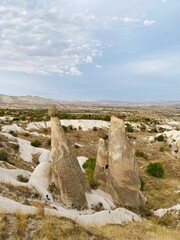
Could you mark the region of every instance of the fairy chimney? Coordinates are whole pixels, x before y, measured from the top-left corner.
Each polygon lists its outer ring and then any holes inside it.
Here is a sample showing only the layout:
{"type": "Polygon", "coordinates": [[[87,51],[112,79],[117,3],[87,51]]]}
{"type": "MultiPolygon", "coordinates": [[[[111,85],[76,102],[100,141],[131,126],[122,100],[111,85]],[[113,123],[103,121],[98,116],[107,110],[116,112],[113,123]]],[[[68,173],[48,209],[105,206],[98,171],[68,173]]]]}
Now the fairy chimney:
{"type": "Polygon", "coordinates": [[[123,120],[115,116],[111,116],[111,121],[108,138],[99,140],[96,165],[94,174],[94,178],[98,184],[99,188],[111,194],[112,198],[116,204],[123,206],[134,207],[138,208],[143,207],[144,203],[144,198],[140,191],[140,180],[138,174],[138,170],[132,146],[126,134],[125,128],[123,120]]]}
{"type": "Polygon", "coordinates": [[[144,198],[140,191],[140,180],[138,174],[138,170],[132,146],[127,136],[123,120],[113,116],[111,118],[111,124],[109,132],[108,158],[108,166],[109,186],[108,190],[112,197],[115,202],[123,206],[134,207],[142,207],[144,204],[144,198]]]}
{"type": "Polygon", "coordinates": [[[94,179],[97,183],[100,189],[104,190],[105,192],[106,188],[107,176],[107,171],[106,171],[108,167],[108,153],[107,140],[100,138],[98,145],[97,156],[96,160],[96,164],[94,174],[94,179]]]}
{"type": "Polygon", "coordinates": [[[61,200],[65,205],[79,209],[84,209],[87,205],[87,201],[85,196],[85,192],[87,185],[87,183],[76,157],[74,156],[72,147],[70,143],[66,137],[65,133],[60,123],[58,116],[58,111],[56,107],[54,107],[49,110],[49,114],[51,117],[51,136],[52,158],[51,157],[52,165],[52,181],[59,190],[61,200]]]}

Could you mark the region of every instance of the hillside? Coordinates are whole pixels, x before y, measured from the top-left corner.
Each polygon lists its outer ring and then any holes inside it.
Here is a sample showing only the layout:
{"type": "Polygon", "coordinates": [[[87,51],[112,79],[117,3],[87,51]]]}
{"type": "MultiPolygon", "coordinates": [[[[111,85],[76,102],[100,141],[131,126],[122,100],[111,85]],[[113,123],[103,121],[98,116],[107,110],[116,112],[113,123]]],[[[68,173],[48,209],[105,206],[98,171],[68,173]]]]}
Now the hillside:
{"type": "Polygon", "coordinates": [[[64,109],[75,110],[86,110],[87,112],[87,109],[92,110],[104,109],[108,110],[115,109],[120,107],[125,108],[135,108],[140,107],[155,108],[155,109],[159,107],[164,108],[169,108],[180,109],[180,103],[179,101],[155,102],[136,102],[114,101],[107,100],[87,101],[64,101],[47,98],[45,98],[37,96],[10,96],[2,94],[0,94],[0,107],[3,108],[11,109],[15,108],[20,109],[26,108],[31,109],[46,109],[51,106],[53,105],[57,105],[59,109],[66,110],[64,109]]]}
{"type": "MultiPolygon", "coordinates": [[[[97,189],[93,189],[92,194],[88,196],[89,206],[93,205],[97,208],[89,208],[88,211],[78,211],[67,209],[62,206],[51,204],[39,194],[37,190],[28,183],[35,169],[41,163],[46,163],[50,161],[50,129],[51,125],[49,121],[43,121],[44,114],[42,114],[42,121],[37,122],[28,120],[24,121],[6,115],[0,118],[0,235],[0,239],[81,239],[104,239],[147,240],[151,239],[164,240],[178,240],[180,227],[179,215],[180,211],[180,186],[179,182],[180,174],[180,149],[171,148],[177,145],[180,134],[180,118],[177,116],[178,112],[169,111],[168,116],[161,113],[163,112],[154,112],[137,109],[132,112],[126,112],[125,123],[127,127],[127,132],[135,153],[140,170],[140,174],[142,181],[142,192],[147,200],[144,210],[128,209],[121,207],[114,210],[114,206],[109,196],[105,195],[97,189]],[[164,171],[163,179],[148,175],[146,171],[147,165],[150,163],[159,162],[163,165],[164,171]],[[103,206],[96,206],[98,201],[102,201],[103,206]],[[161,141],[157,140],[159,136],[164,136],[161,141]],[[35,146],[35,142],[41,144],[35,146]]],[[[98,141],[101,136],[108,133],[109,126],[109,122],[102,121],[98,120],[62,119],[61,123],[64,127],[67,136],[71,143],[83,171],[83,163],[90,157],[96,158],[98,141]]],[[[36,185],[45,187],[43,177],[36,179],[36,185]]],[[[54,192],[52,186],[48,186],[47,192],[54,192]]],[[[17,115],[21,118],[22,111],[20,110],[17,115]]]]}
{"type": "Polygon", "coordinates": [[[48,108],[48,106],[55,104],[59,104],[59,102],[55,100],[46,98],[44,98],[36,96],[11,96],[0,94],[0,106],[6,108],[29,108],[44,107],[48,108]]]}

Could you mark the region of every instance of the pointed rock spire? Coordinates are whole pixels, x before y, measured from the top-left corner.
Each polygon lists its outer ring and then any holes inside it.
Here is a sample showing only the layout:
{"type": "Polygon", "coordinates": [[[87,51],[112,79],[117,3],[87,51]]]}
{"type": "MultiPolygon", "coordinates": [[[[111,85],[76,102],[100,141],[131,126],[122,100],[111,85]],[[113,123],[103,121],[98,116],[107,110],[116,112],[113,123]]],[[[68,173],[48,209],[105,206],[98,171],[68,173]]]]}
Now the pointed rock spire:
{"type": "Polygon", "coordinates": [[[54,107],[49,110],[49,114],[51,117],[51,135],[52,157],[52,180],[60,192],[61,200],[64,204],[78,209],[82,209],[86,207],[87,203],[85,195],[85,190],[87,186],[87,183],[76,157],[74,156],[72,148],[70,143],[66,137],[66,135],[60,123],[58,116],[58,111],[56,107],[54,107]]]}
{"type": "Polygon", "coordinates": [[[138,170],[135,157],[132,149],[133,149],[129,140],[126,133],[124,123],[122,119],[112,116],[111,119],[108,140],[102,139],[99,140],[96,165],[94,175],[94,179],[98,182],[99,188],[111,194],[112,197],[115,203],[122,206],[136,207],[137,208],[144,206],[144,198],[140,191],[140,180],[138,174],[138,170]]]}
{"type": "Polygon", "coordinates": [[[109,187],[109,192],[116,203],[122,205],[132,207],[142,207],[144,204],[144,198],[140,192],[140,180],[138,174],[138,170],[135,157],[132,148],[131,144],[127,136],[123,120],[113,116],[111,118],[111,124],[109,132],[109,139],[108,156],[109,168],[108,166],[109,176],[109,180],[110,184],[109,187]]]}
{"type": "Polygon", "coordinates": [[[107,141],[105,140],[106,139],[100,138],[98,145],[97,156],[96,160],[96,164],[94,174],[94,179],[97,183],[100,189],[106,191],[107,181],[107,177],[108,159],[108,150],[107,141]]]}

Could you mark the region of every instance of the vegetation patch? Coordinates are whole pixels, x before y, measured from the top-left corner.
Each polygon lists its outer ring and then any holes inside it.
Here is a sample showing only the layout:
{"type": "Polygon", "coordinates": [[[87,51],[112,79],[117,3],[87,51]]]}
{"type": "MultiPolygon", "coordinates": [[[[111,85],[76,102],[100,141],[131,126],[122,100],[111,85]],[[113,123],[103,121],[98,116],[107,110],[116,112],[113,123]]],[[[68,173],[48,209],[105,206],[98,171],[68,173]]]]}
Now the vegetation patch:
{"type": "Polygon", "coordinates": [[[160,136],[155,137],[155,140],[161,142],[165,141],[165,139],[163,135],[158,135],[160,136]]]}
{"type": "Polygon", "coordinates": [[[0,160],[3,161],[8,162],[8,154],[5,150],[1,150],[0,153],[0,160]]]}
{"type": "Polygon", "coordinates": [[[17,137],[19,135],[14,131],[12,130],[9,132],[12,136],[17,137]]]}
{"type": "Polygon", "coordinates": [[[38,140],[33,141],[31,142],[31,146],[36,147],[40,147],[41,146],[41,142],[38,140]]]}
{"type": "Polygon", "coordinates": [[[141,187],[140,190],[143,191],[144,191],[144,187],[145,183],[144,179],[141,177],[140,178],[141,187]]]}
{"type": "Polygon", "coordinates": [[[146,161],[148,159],[148,155],[143,152],[139,150],[136,150],[135,155],[136,157],[140,157],[145,159],[146,161]]]}
{"type": "Polygon", "coordinates": [[[153,163],[149,163],[146,170],[149,175],[159,178],[162,178],[164,174],[164,171],[163,166],[160,162],[157,162],[153,163]]]}
{"type": "Polygon", "coordinates": [[[96,159],[94,158],[89,158],[83,165],[83,167],[86,171],[86,177],[89,182],[89,183],[92,189],[93,187],[94,189],[97,188],[97,183],[95,181],[93,177],[94,173],[94,171],[96,163],[96,159]]]}
{"type": "Polygon", "coordinates": [[[134,132],[134,130],[131,124],[127,123],[125,125],[127,126],[125,128],[126,132],[134,132]]]}

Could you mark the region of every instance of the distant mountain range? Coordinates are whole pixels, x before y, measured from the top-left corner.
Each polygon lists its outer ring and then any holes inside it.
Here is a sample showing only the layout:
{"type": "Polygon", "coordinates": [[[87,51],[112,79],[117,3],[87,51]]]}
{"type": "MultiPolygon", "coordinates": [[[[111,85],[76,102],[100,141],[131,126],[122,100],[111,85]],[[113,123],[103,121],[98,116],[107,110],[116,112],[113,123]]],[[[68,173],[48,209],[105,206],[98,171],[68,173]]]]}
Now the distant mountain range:
{"type": "Polygon", "coordinates": [[[36,108],[38,106],[47,106],[47,107],[54,104],[58,104],[60,103],[52,99],[49,99],[36,96],[11,96],[0,94],[0,106],[3,107],[10,108],[15,107],[19,108],[24,107],[34,107],[36,108]]]}
{"type": "Polygon", "coordinates": [[[46,98],[35,96],[29,96],[31,95],[25,96],[10,96],[2,94],[0,94],[0,107],[3,108],[47,108],[53,105],[58,105],[60,109],[61,108],[68,108],[75,107],[75,106],[80,108],[83,106],[92,106],[96,107],[100,106],[117,107],[121,106],[125,107],[146,106],[173,106],[177,108],[180,108],[180,101],[168,101],[140,102],[117,101],[102,100],[98,101],[65,101],[57,100],[46,98]]]}

